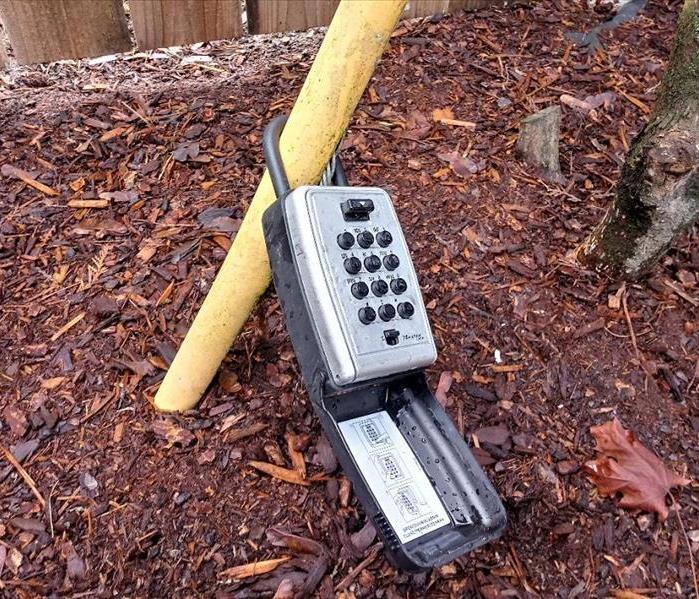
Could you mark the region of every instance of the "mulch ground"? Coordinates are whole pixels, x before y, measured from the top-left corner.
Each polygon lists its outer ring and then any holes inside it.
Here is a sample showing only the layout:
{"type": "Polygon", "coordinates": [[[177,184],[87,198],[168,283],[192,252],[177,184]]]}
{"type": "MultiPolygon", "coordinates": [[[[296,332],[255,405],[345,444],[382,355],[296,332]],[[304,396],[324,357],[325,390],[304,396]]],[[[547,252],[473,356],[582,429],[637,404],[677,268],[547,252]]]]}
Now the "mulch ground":
{"type": "Polygon", "coordinates": [[[565,37],[568,30],[588,30],[604,17],[575,2],[560,1],[403,23],[397,30],[346,136],[343,153],[351,181],[389,189],[413,251],[438,345],[439,361],[429,372],[433,384],[452,377],[446,405],[501,493],[510,521],[503,538],[440,569],[419,575],[399,574],[387,563],[346,480],[334,464],[305,394],[273,289],[264,295],[197,411],[167,418],[153,411],[151,399],[230,245],[262,173],[261,136],[265,122],[292,106],[323,32],[277,35],[110,60],[18,69],[7,75],[0,92],[0,439],[22,466],[0,459],[0,596],[271,597],[284,578],[300,593],[350,597],[589,597],[688,596],[694,591],[688,551],[699,552],[699,487],[694,483],[675,494],[687,538],[675,512],[663,523],[653,515],[623,511],[613,499],[600,497],[580,468],[594,453],[589,427],[616,416],[675,471],[696,480],[699,473],[699,311],[697,230],[687,233],[647,279],[622,287],[578,266],[571,254],[605,212],[629,143],[648,117],[669,55],[679,2],[650,1],[639,18],[601,36],[605,51],[591,56],[565,37]],[[563,106],[561,162],[566,184],[547,184],[515,157],[518,123],[525,115],[555,103],[563,106]],[[298,468],[299,451],[313,483],[294,486],[250,467],[251,460],[298,468]],[[229,569],[256,561],[288,557],[275,570],[240,580],[229,569]],[[446,110],[471,125],[435,122],[446,110]],[[598,100],[594,110],[569,99],[598,100]]]}

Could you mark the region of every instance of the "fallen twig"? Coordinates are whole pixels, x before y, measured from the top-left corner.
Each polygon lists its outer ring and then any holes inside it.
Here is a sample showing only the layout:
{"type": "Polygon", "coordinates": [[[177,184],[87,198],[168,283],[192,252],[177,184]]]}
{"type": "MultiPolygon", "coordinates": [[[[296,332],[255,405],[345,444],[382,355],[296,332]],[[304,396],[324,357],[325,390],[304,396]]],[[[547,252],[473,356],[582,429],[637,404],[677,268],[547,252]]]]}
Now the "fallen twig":
{"type": "Polygon", "coordinates": [[[75,199],[68,201],[67,206],[71,208],[91,209],[96,208],[106,208],[110,206],[110,201],[105,199],[75,199]]]}
{"type": "Polygon", "coordinates": [[[665,280],[664,285],[693,306],[699,306],[699,302],[692,297],[674,284],[672,282],[665,280]]]}
{"type": "Polygon", "coordinates": [[[623,309],[629,330],[633,347],[635,351],[636,356],[642,364],[640,352],[638,347],[635,333],[630,316],[627,304],[627,292],[625,288],[621,296],[623,309]]]}
{"type": "Polygon", "coordinates": [[[379,542],[372,549],[370,555],[361,562],[347,575],[335,586],[335,592],[339,592],[346,589],[362,571],[376,559],[379,553],[383,548],[383,543],[379,542]]]}
{"type": "Polygon", "coordinates": [[[699,599],[699,585],[696,568],[693,555],[692,547],[689,539],[682,519],[680,513],[680,504],[675,500],[674,495],[670,494],[671,499],[686,544],[689,556],[691,572],[692,572],[693,582],[695,594],[695,598],[699,599]]]}
{"type": "Polygon", "coordinates": [[[50,339],[52,342],[57,340],[59,338],[79,322],[83,319],[86,313],[82,312],[72,319],[62,327],[55,332],[50,339]]]}
{"type": "Polygon", "coordinates": [[[39,491],[35,483],[31,477],[12,454],[4,445],[0,444],[0,449],[4,454],[6,459],[15,469],[31,490],[41,505],[42,509],[46,507],[46,502],[45,500],[39,491]]]}
{"type": "Polygon", "coordinates": [[[651,110],[645,103],[624,91],[619,87],[615,85],[615,90],[620,94],[626,99],[637,107],[645,114],[650,114],[651,110]]]}

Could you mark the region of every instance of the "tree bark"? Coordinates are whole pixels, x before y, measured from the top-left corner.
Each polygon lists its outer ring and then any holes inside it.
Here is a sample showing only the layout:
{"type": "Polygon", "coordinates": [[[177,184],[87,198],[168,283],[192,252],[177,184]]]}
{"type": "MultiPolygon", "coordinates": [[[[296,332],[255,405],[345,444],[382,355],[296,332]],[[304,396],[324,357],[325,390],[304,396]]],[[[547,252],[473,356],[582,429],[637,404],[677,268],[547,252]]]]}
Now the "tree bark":
{"type": "Polygon", "coordinates": [[[649,271],[666,252],[681,233],[691,226],[699,215],[699,0],[685,0],[668,69],[663,80],[656,105],[647,125],[633,141],[618,184],[614,203],[603,220],[581,247],[578,256],[582,262],[615,277],[634,279],[649,271]]]}

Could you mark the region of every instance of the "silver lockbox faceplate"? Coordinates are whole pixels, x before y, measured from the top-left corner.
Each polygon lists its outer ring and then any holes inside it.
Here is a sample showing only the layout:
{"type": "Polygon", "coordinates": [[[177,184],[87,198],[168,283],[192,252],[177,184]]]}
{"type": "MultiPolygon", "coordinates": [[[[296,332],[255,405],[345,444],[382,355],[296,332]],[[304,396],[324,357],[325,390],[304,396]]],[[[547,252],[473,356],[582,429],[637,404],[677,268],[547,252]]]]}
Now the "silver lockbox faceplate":
{"type": "Polygon", "coordinates": [[[357,187],[305,186],[296,189],[285,198],[283,204],[289,237],[301,285],[316,333],[330,374],[336,384],[343,385],[426,367],[436,361],[436,351],[414,267],[390,197],[380,188],[357,187]],[[346,265],[350,258],[357,258],[362,265],[357,273],[349,272],[346,265]],[[357,217],[346,206],[374,206],[357,217]],[[354,242],[346,250],[348,235],[340,245],[340,235],[350,233],[354,242]],[[357,297],[353,290],[362,290],[362,282],[369,291],[365,297],[357,297]],[[365,246],[368,239],[374,241],[366,247],[359,246],[360,238],[365,246]],[[384,294],[373,292],[382,288],[389,288],[384,294]],[[388,237],[381,232],[388,232],[392,240],[386,244],[388,237]],[[367,269],[367,264],[376,270],[367,269]]]}

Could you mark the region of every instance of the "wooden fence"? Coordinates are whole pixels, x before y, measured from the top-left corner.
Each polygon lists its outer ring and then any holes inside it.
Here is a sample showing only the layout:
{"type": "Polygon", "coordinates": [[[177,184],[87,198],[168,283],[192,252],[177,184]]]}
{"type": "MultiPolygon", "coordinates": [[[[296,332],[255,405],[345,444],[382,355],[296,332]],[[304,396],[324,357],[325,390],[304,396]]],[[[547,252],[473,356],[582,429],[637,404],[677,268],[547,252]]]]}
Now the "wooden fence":
{"type": "MultiPolygon", "coordinates": [[[[15,60],[20,64],[97,56],[138,49],[144,50],[241,36],[247,33],[255,34],[301,30],[329,24],[340,0],[243,0],[177,0],[0,0],[0,20],[15,60]],[[133,40],[129,28],[129,20],[133,30],[133,40]]],[[[434,15],[461,9],[473,9],[504,3],[504,0],[409,0],[405,14],[406,18],[434,15]]],[[[8,61],[0,30],[0,67],[8,61]]]]}

